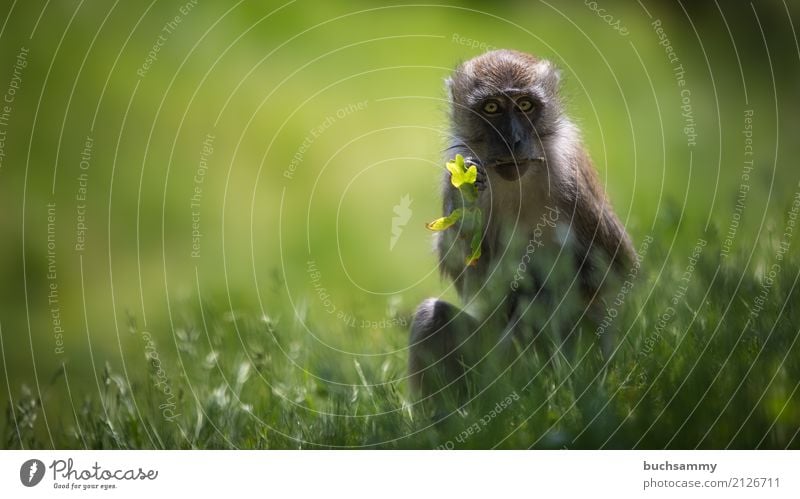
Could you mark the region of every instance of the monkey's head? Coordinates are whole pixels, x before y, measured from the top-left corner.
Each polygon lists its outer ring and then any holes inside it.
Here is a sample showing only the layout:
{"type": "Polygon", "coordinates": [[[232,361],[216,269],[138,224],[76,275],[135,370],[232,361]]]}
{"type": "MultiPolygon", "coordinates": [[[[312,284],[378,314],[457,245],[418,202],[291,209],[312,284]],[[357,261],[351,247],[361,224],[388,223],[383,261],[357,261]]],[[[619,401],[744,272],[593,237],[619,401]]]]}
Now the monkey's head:
{"type": "Polygon", "coordinates": [[[541,161],[547,156],[543,144],[549,136],[557,131],[561,120],[562,112],[557,93],[559,80],[558,70],[549,62],[521,52],[510,50],[496,50],[478,56],[459,65],[447,81],[450,97],[452,131],[458,143],[468,148],[488,168],[517,168],[534,161],[541,161]]]}

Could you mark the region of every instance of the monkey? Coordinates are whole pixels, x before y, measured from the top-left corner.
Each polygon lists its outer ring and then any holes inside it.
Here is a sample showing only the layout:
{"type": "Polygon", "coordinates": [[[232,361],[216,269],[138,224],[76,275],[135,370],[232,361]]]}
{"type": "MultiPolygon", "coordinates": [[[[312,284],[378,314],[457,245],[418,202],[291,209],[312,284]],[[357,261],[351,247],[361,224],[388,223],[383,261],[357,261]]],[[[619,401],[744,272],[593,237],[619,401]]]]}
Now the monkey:
{"type": "MultiPolygon", "coordinates": [[[[455,387],[455,398],[464,397],[463,384],[459,380],[489,351],[512,340],[528,344],[542,332],[542,318],[558,307],[559,300],[566,292],[576,297],[582,309],[572,315],[597,319],[603,310],[603,296],[611,276],[621,276],[633,263],[635,256],[630,237],[611,206],[593,164],[584,147],[578,127],[567,117],[559,94],[560,72],[550,61],[517,51],[504,49],[487,52],[458,65],[446,80],[450,125],[447,158],[463,155],[466,166],[476,166],[477,204],[483,212],[481,256],[473,265],[465,265],[465,256],[470,254],[470,238],[463,235],[457,225],[435,235],[440,273],[451,280],[463,304],[463,308],[433,297],[419,305],[411,323],[408,367],[411,392],[421,400],[455,387]],[[555,259],[571,263],[561,290],[550,275],[555,259]]],[[[451,185],[449,172],[445,172],[442,193],[444,216],[464,204],[460,192],[451,185]]]]}

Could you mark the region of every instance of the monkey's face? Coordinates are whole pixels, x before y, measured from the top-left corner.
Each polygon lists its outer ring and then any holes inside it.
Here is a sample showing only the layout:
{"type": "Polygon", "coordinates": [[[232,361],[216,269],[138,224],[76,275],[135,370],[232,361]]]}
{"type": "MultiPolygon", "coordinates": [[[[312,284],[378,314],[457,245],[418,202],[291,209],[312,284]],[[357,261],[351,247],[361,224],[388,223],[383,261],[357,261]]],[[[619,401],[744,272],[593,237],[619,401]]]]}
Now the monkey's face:
{"type": "Polygon", "coordinates": [[[546,158],[545,144],[547,137],[557,129],[560,113],[560,108],[557,96],[558,73],[550,63],[519,52],[502,50],[484,54],[465,63],[458,68],[449,82],[454,132],[458,140],[477,156],[487,168],[514,169],[525,167],[535,161],[542,161],[546,158]]]}
{"type": "Polygon", "coordinates": [[[517,165],[544,157],[543,150],[536,125],[540,116],[543,103],[536,95],[525,89],[511,89],[497,94],[490,94],[474,103],[470,110],[473,117],[473,140],[481,147],[483,165],[500,168],[517,165]]]}

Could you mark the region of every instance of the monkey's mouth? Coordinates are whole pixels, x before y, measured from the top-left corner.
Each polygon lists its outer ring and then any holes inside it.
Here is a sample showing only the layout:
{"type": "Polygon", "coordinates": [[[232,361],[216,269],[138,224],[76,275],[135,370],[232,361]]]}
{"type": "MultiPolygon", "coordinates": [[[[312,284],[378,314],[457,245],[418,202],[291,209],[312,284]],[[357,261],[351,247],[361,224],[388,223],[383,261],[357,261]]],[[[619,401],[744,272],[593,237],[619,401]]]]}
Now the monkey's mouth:
{"type": "Polygon", "coordinates": [[[516,161],[501,161],[493,164],[490,168],[496,171],[501,178],[508,181],[513,181],[517,180],[527,172],[532,162],[537,160],[539,158],[533,158],[529,159],[516,161]]]}

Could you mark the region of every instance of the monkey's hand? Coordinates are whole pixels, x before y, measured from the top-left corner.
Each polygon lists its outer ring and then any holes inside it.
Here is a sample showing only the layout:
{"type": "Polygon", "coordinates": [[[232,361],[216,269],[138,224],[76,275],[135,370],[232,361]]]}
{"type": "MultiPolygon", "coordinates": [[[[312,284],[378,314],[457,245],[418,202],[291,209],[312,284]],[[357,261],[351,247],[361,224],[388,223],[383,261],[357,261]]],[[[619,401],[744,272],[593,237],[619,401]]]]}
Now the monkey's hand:
{"type": "Polygon", "coordinates": [[[485,168],[480,161],[476,157],[464,157],[464,164],[466,168],[475,165],[477,172],[477,177],[474,185],[475,185],[479,193],[485,190],[487,185],[487,176],[485,168]]]}

